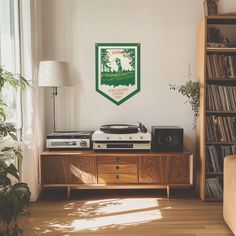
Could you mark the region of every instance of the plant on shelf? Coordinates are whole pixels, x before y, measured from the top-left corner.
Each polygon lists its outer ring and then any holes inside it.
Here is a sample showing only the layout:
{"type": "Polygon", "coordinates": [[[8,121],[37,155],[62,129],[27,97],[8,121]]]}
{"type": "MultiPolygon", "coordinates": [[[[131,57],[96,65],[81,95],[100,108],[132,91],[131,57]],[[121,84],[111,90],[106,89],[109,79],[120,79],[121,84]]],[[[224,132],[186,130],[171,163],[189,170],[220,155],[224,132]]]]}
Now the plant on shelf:
{"type": "Polygon", "coordinates": [[[199,116],[199,112],[200,94],[200,83],[197,81],[192,81],[191,78],[192,77],[191,70],[191,64],[189,64],[188,69],[188,73],[187,77],[189,80],[183,85],[178,86],[176,85],[168,85],[170,86],[170,90],[175,90],[182,94],[182,95],[187,97],[187,101],[191,106],[194,116],[193,127],[196,128],[197,122],[199,116]]]}
{"type": "Polygon", "coordinates": [[[8,86],[14,89],[25,89],[29,85],[26,79],[19,75],[16,75],[4,69],[0,65],[0,134],[0,139],[8,136],[14,141],[14,145],[10,147],[5,146],[1,148],[0,153],[0,236],[15,236],[22,235],[22,229],[18,226],[16,221],[18,216],[23,213],[25,208],[29,202],[31,193],[26,183],[20,182],[20,178],[19,173],[17,169],[14,164],[12,164],[10,160],[16,159],[18,160],[22,160],[22,153],[19,147],[16,128],[14,124],[6,121],[8,113],[7,110],[8,106],[2,95],[2,93],[4,86],[8,86]]]}

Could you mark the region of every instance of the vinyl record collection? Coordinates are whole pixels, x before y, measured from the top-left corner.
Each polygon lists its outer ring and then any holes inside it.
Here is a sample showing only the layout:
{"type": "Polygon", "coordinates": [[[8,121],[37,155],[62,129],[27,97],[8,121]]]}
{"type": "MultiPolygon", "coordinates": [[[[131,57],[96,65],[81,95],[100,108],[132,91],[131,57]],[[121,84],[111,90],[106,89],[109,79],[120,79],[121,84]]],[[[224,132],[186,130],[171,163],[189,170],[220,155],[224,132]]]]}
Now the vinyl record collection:
{"type": "Polygon", "coordinates": [[[231,55],[211,54],[213,55],[207,55],[206,59],[207,73],[207,77],[210,79],[218,79],[235,78],[236,76],[236,57],[231,55]]]}
{"type": "Polygon", "coordinates": [[[215,173],[219,172],[223,172],[223,165],[224,157],[230,155],[234,155],[236,152],[236,145],[207,145],[206,148],[206,161],[207,159],[206,166],[206,170],[208,173],[211,172],[215,173]]]}
{"type": "Polygon", "coordinates": [[[206,85],[208,86],[206,87],[207,93],[207,100],[206,107],[207,111],[236,111],[236,87],[230,86],[206,85]]]}
{"type": "MultiPolygon", "coordinates": [[[[207,145],[206,148],[206,170],[209,175],[216,173],[217,174],[223,173],[223,167],[224,157],[229,155],[233,155],[236,154],[236,145],[207,145]]],[[[221,175],[221,177],[217,176],[218,177],[210,177],[206,178],[206,197],[208,198],[212,198],[220,200],[222,200],[223,194],[223,180],[221,175]]]]}
{"type": "Polygon", "coordinates": [[[213,116],[207,116],[206,121],[206,140],[208,141],[212,141],[229,142],[236,141],[236,128],[235,130],[236,124],[236,117],[231,117],[213,116]]]}
{"type": "Polygon", "coordinates": [[[214,198],[220,200],[222,200],[223,196],[223,179],[219,177],[213,177],[211,178],[207,178],[206,181],[206,194],[207,198],[214,198]]]}

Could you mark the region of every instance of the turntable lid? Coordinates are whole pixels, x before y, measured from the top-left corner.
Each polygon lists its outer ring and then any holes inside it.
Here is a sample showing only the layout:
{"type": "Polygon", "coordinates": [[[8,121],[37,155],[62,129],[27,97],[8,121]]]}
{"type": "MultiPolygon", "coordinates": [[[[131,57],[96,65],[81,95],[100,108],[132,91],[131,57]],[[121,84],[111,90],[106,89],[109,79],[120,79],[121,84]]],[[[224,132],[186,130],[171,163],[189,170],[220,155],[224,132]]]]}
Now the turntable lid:
{"type": "Polygon", "coordinates": [[[137,133],[138,131],[138,126],[134,125],[122,124],[112,124],[108,125],[105,125],[101,126],[100,130],[104,132],[104,133],[121,134],[137,133]]]}

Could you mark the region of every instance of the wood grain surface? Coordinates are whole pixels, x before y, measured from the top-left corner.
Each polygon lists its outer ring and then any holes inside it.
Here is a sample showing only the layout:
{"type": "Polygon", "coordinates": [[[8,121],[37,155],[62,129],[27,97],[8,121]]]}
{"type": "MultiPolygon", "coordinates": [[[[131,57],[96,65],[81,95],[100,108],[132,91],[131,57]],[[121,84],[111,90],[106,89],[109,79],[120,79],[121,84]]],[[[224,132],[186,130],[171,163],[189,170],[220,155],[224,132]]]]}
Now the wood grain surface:
{"type": "Polygon", "coordinates": [[[155,157],[144,157],[140,158],[139,163],[139,182],[142,183],[147,183],[168,184],[186,184],[190,183],[189,159],[188,156],[174,156],[176,157],[170,156],[172,157],[166,156],[161,156],[157,158],[155,157]]]}
{"type": "Polygon", "coordinates": [[[163,198],[161,192],[145,190],[145,191],[126,190],[106,191],[102,190],[97,191],[73,191],[71,200],[65,202],[65,192],[51,190],[44,193],[39,201],[30,204],[29,209],[30,214],[22,217],[19,222],[24,230],[24,236],[44,235],[47,236],[72,236],[76,235],[85,236],[109,236],[113,235],[120,236],[233,236],[233,234],[224,222],[222,214],[222,203],[207,203],[197,199],[181,190],[178,195],[175,191],[175,199],[170,200],[163,198]]]}
{"type": "Polygon", "coordinates": [[[75,183],[79,184],[84,183],[88,184],[97,183],[97,172],[96,157],[78,157],[67,155],[62,156],[51,156],[48,159],[47,156],[43,156],[41,160],[41,172],[42,184],[75,184],[75,183]]]}
{"type": "MultiPolygon", "coordinates": [[[[98,183],[101,184],[105,183],[106,184],[123,184],[138,183],[138,178],[137,174],[103,174],[103,173],[98,175],[98,183]]],[[[125,189],[125,186],[124,187],[125,189]]],[[[128,186],[127,187],[128,189],[128,186]]]]}

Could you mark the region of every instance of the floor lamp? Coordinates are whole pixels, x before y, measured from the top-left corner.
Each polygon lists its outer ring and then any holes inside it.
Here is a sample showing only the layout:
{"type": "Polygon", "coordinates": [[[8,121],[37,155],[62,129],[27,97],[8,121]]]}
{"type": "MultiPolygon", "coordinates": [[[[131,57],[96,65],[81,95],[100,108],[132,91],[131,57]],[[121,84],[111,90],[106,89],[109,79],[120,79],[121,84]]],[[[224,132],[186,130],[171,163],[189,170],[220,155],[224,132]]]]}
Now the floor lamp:
{"type": "Polygon", "coordinates": [[[56,113],[55,102],[55,96],[57,96],[57,88],[59,87],[70,86],[70,79],[69,64],[68,62],[54,61],[40,61],[39,65],[38,78],[38,86],[41,87],[51,87],[52,89],[52,97],[51,97],[53,101],[53,124],[54,132],[56,132],[55,113],[56,113]]]}

